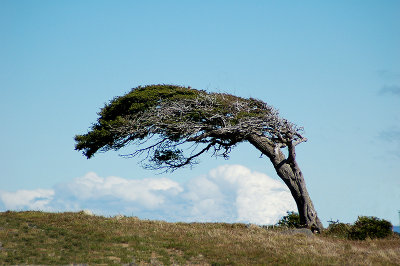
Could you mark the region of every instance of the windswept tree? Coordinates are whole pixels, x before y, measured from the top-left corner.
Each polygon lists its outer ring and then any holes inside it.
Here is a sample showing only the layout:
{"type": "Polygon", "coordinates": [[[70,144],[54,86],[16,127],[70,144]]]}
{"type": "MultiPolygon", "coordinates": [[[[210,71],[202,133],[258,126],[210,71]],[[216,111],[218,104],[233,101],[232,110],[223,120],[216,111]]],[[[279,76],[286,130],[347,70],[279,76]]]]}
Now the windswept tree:
{"type": "Polygon", "coordinates": [[[135,144],[136,149],[132,153],[125,155],[131,157],[142,156],[142,164],[145,168],[171,170],[198,163],[198,157],[204,153],[209,152],[214,156],[220,156],[228,158],[231,149],[241,142],[248,142],[269,158],[273,165],[278,175],[288,187],[297,205],[301,224],[311,229],[319,231],[323,228],[307,191],[303,175],[296,161],[295,146],[307,140],[302,134],[303,129],[280,117],[276,110],[262,101],[251,98],[247,99],[224,93],[211,93],[186,87],[171,85],[152,85],[143,87],[139,86],[123,96],[114,98],[100,110],[98,121],[91,128],[87,134],[75,136],[76,144],[76,150],[81,150],[86,157],[90,158],[98,152],[104,152],[110,150],[118,150],[130,144],[135,144]],[[287,149],[287,157],[281,150],[287,149]]]}

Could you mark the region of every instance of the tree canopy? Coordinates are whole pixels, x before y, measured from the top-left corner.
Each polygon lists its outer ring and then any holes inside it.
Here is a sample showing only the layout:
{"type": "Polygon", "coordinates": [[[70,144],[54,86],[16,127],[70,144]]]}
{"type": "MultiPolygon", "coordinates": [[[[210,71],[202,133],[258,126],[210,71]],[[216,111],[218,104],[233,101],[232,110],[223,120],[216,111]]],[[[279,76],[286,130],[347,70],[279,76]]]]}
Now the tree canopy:
{"type": "Polygon", "coordinates": [[[100,110],[98,120],[87,134],[75,136],[76,150],[82,150],[86,158],[90,158],[97,152],[102,152],[110,150],[117,150],[129,144],[137,144],[136,147],[142,147],[124,156],[134,156],[143,154],[147,160],[144,166],[157,169],[166,168],[171,170],[198,162],[197,157],[210,150],[214,156],[228,157],[231,150],[237,143],[247,140],[248,135],[254,133],[267,137],[275,146],[280,148],[292,144],[296,144],[306,140],[302,135],[302,129],[284,119],[280,118],[277,110],[260,100],[252,98],[247,99],[224,93],[211,93],[186,87],[171,85],[153,85],[143,87],[139,86],[123,96],[114,98],[100,110]]]}

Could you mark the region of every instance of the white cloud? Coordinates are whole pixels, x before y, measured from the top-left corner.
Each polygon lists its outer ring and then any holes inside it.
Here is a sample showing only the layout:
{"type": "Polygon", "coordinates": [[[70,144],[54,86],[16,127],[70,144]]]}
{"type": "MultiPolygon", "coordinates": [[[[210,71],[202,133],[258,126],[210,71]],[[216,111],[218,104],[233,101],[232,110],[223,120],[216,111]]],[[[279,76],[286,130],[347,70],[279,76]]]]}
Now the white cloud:
{"type": "Polygon", "coordinates": [[[237,221],[248,222],[260,224],[273,224],[289,210],[296,210],[296,205],[287,187],[282,183],[269,177],[262,173],[252,171],[244,166],[236,165],[227,165],[216,168],[210,171],[209,175],[221,188],[234,192],[235,201],[237,213],[237,221]]]}
{"type": "Polygon", "coordinates": [[[152,209],[164,203],[166,197],[176,195],[183,190],[178,183],[166,178],[148,178],[140,180],[130,180],[113,176],[105,178],[100,177],[95,173],[91,172],[82,177],[74,179],[71,183],[65,184],[57,189],[62,193],[66,193],[83,202],[87,200],[101,200],[105,198],[115,198],[122,201],[135,203],[141,205],[146,208],[152,209]]]}
{"type": "Polygon", "coordinates": [[[48,206],[54,196],[54,190],[36,189],[38,190],[19,190],[13,193],[11,192],[0,192],[0,198],[4,205],[6,209],[10,209],[17,210],[21,209],[42,210],[51,210],[48,206]]]}
{"type": "Polygon", "coordinates": [[[208,174],[190,179],[183,185],[167,178],[149,178],[138,180],[126,179],[119,177],[100,177],[95,173],[91,172],[82,177],[76,178],[69,183],[56,185],[54,190],[20,190],[16,192],[6,192],[0,193],[0,198],[7,209],[36,209],[62,211],[73,211],[88,209],[98,214],[109,215],[123,214],[136,216],[149,219],[160,219],[170,221],[209,221],[232,222],[247,222],[261,224],[273,224],[289,210],[295,210],[296,206],[288,190],[283,183],[273,179],[262,173],[252,171],[242,165],[225,165],[212,170],[208,174]]]}

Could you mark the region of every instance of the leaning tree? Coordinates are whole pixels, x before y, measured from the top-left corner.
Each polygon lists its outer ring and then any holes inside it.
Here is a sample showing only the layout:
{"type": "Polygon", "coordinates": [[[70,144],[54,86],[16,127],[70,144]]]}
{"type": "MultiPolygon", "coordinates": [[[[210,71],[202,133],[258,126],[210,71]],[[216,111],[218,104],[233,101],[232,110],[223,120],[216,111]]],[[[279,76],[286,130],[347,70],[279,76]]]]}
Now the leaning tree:
{"type": "Polygon", "coordinates": [[[172,170],[197,163],[200,155],[210,151],[214,156],[228,157],[231,150],[238,143],[248,141],[270,159],[278,175],[288,187],[297,205],[301,224],[313,230],[320,231],[323,227],[318,217],[306,188],[303,175],[296,161],[295,145],[308,140],[302,135],[303,129],[280,117],[277,110],[262,101],[252,98],[247,99],[224,93],[207,93],[206,91],[172,85],[153,85],[143,87],[139,86],[123,96],[114,98],[100,110],[98,120],[91,128],[87,134],[75,136],[76,144],[76,150],[81,150],[86,157],[90,158],[97,152],[102,152],[110,150],[118,150],[130,144],[136,144],[135,152],[124,155],[131,157],[142,155],[142,164],[145,168],[172,170]],[[287,157],[282,151],[283,147],[287,149],[287,157]]]}

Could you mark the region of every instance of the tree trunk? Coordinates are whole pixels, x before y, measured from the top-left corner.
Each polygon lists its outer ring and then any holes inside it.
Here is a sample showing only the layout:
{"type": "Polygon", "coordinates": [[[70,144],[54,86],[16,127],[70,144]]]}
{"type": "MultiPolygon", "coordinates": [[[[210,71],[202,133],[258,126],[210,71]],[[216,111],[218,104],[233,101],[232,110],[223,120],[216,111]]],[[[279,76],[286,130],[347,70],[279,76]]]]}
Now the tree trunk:
{"type": "Polygon", "coordinates": [[[280,147],[271,142],[268,138],[254,134],[252,134],[248,137],[248,141],[270,159],[278,175],[285,183],[288,187],[297,205],[301,225],[315,231],[319,232],[324,228],[318,217],[306,188],[305,180],[295,159],[295,149],[293,144],[289,143],[288,148],[289,154],[287,159],[280,149],[280,147]]]}

